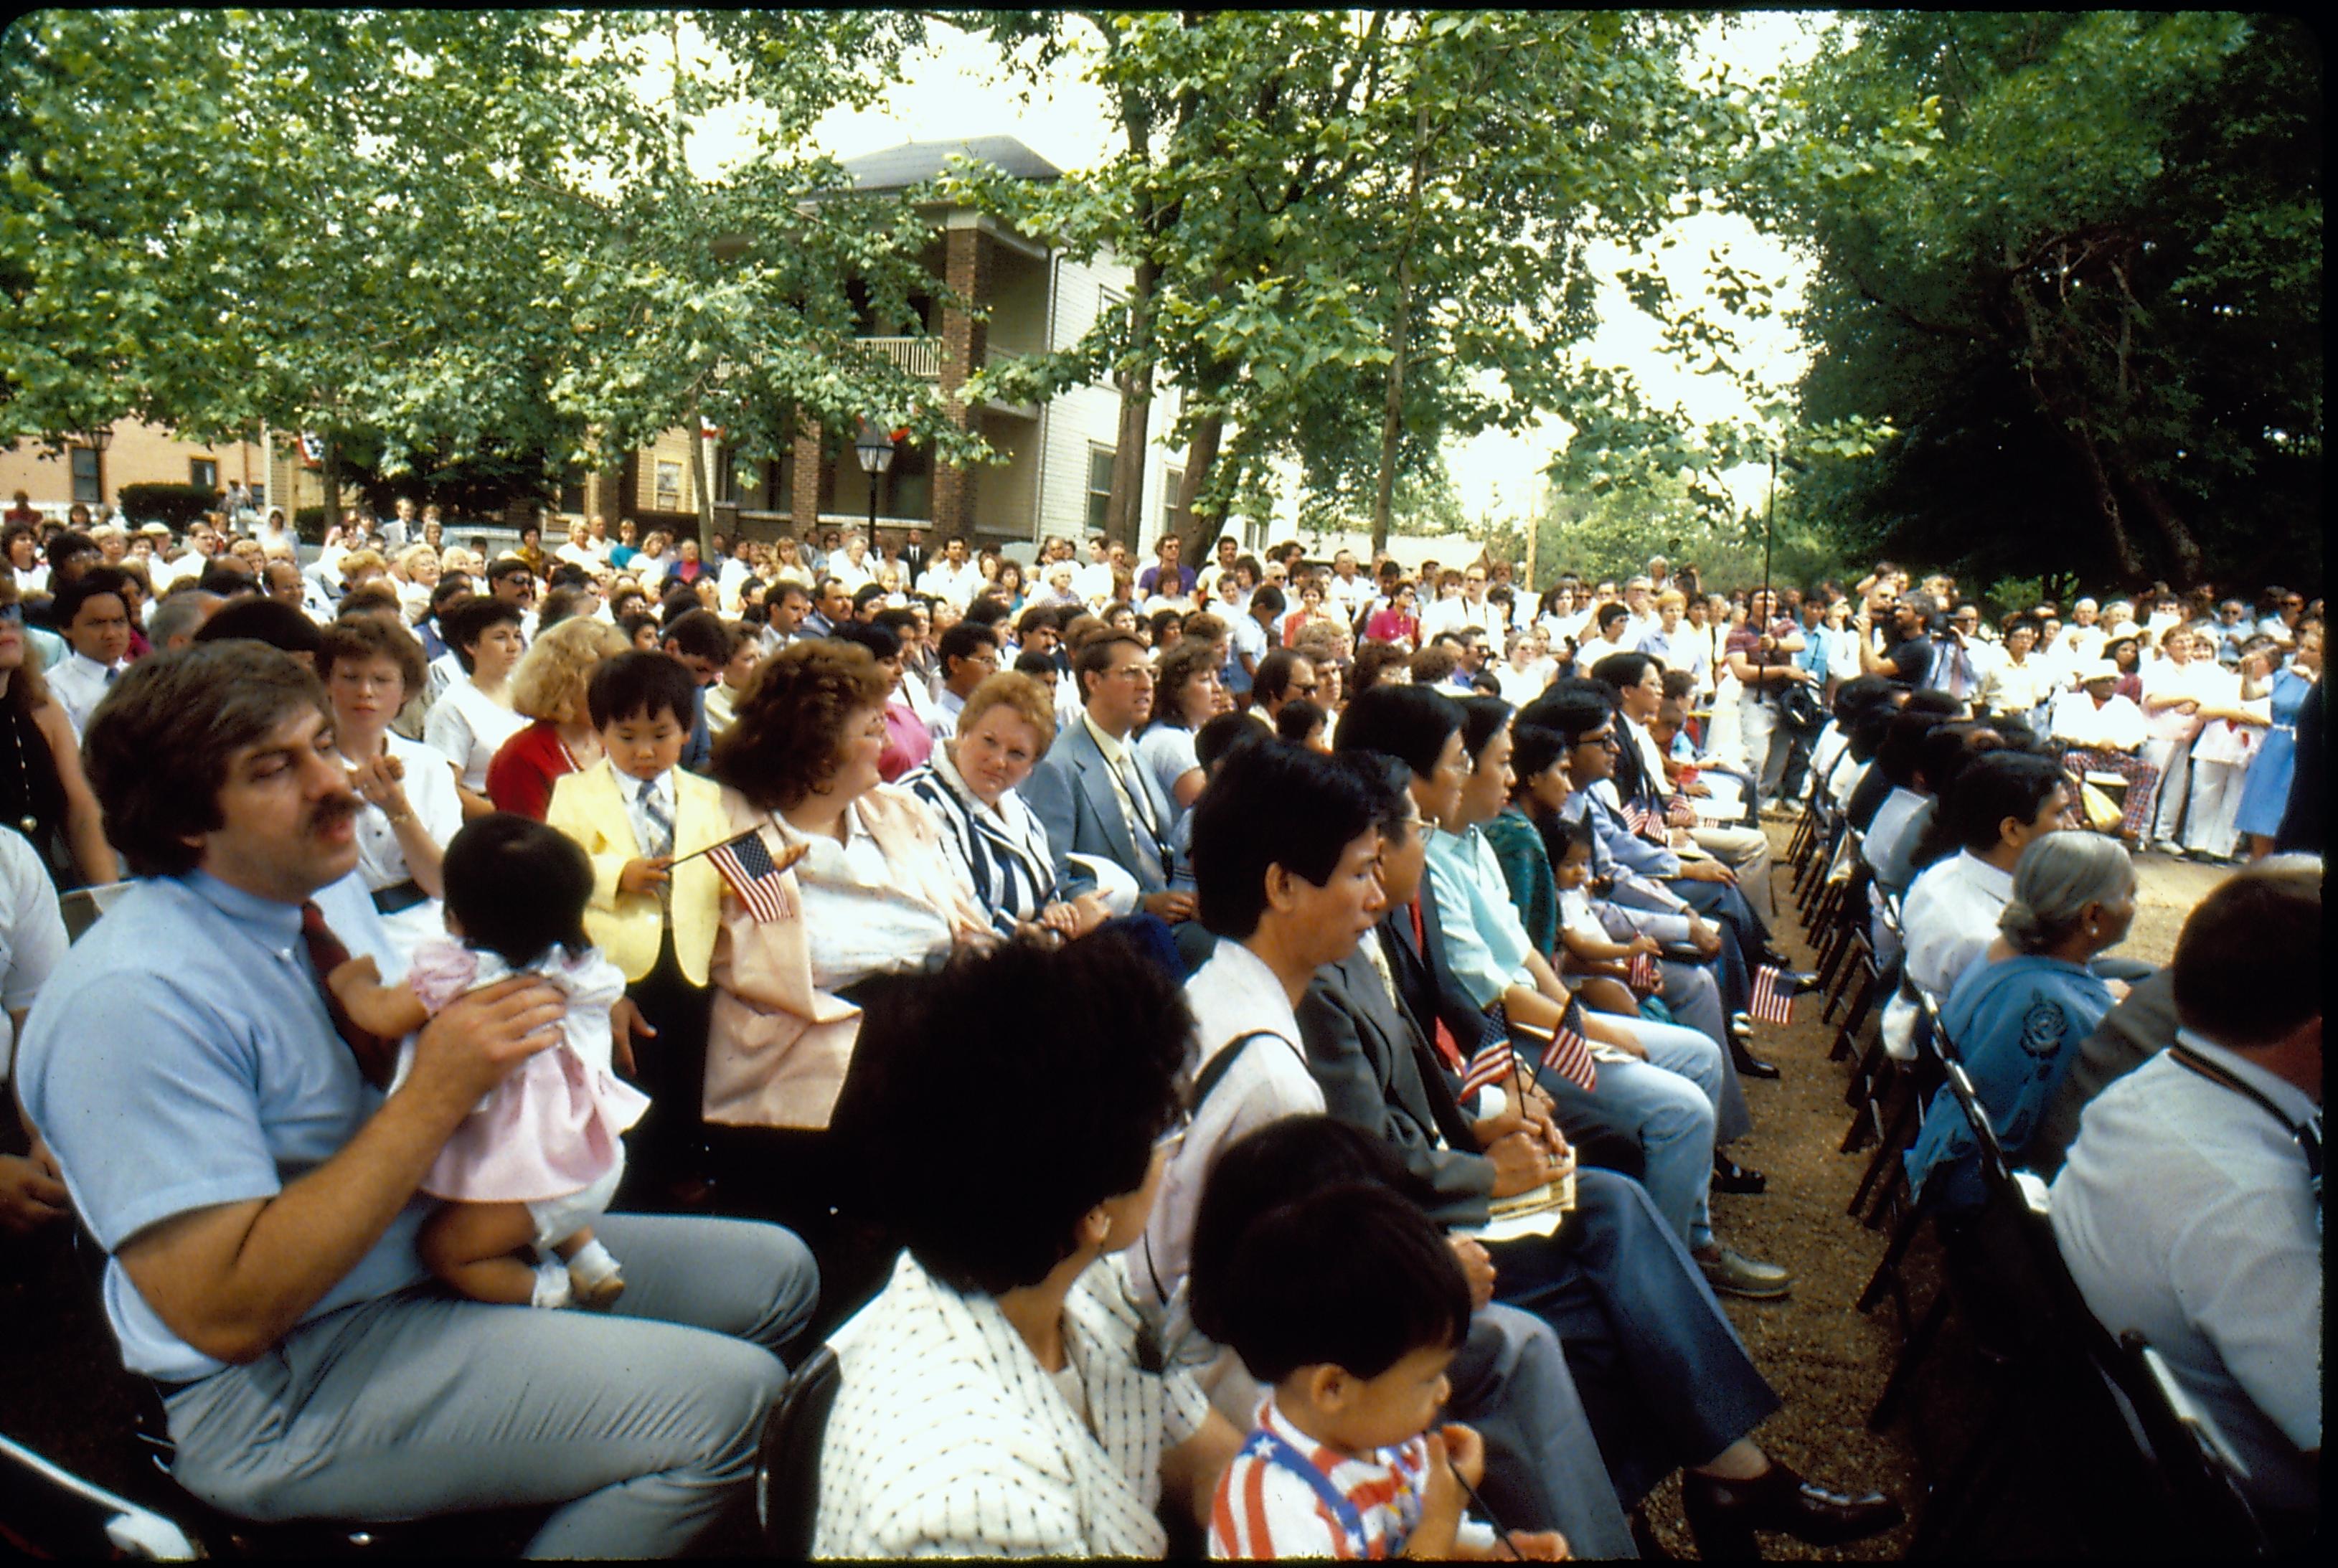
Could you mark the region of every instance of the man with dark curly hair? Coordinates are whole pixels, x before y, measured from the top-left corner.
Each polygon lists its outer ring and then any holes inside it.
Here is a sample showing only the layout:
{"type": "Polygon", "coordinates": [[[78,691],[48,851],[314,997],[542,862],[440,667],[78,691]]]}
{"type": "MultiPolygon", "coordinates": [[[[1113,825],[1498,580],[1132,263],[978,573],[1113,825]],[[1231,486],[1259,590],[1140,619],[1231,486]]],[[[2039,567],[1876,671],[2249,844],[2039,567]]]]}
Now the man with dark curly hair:
{"type": "Polygon", "coordinates": [[[459,997],[417,1035],[409,1072],[387,1095],[361,1075],[356,1040],[324,996],[321,974],[343,956],[313,897],[355,867],[357,799],[339,758],[321,687],[282,652],[238,642],[149,656],[123,674],[93,717],[85,750],[110,835],[144,877],[64,958],[32,1011],[22,1062],[25,1104],[54,1151],[76,1208],[108,1256],[104,1304],[128,1371],[152,1380],[167,1414],[176,1481],[227,1514],[252,1519],[403,1519],[526,1504],[557,1504],[529,1545],[537,1556],[657,1556],[684,1551],[743,1500],[766,1413],[786,1374],[773,1356],[811,1312],[818,1272],[801,1243],[777,1227],[610,1214],[598,1229],[639,1269],[614,1318],[457,1301],[430,1289],[413,1241],[428,1207],[417,1187],[449,1136],[514,1064],[558,1040],[559,991],[519,977],[459,997]]]}

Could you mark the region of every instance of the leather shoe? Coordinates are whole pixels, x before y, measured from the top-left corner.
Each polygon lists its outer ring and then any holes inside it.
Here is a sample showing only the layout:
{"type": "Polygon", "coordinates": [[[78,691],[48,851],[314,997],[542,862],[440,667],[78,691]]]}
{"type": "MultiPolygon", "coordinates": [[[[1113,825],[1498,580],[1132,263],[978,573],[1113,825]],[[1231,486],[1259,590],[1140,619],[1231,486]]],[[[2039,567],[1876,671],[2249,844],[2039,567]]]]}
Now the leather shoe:
{"type": "Polygon", "coordinates": [[[1752,1481],[1732,1482],[1693,1472],[1683,1475],[1683,1504],[1688,1525],[1704,1560],[1742,1559],[1759,1556],[1755,1530],[1782,1532],[1812,1545],[1834,1546],[1859,1541],[1899,1526],[1906,1518],[1901,1504],[1881,1494],[1871,1493],[1855,1497],[1829,1490],[1803,1479],[1789,1467],[1773,1460],[1768,1471],[1752,1481]]]}
{"type": "Polygon", "coordinates": [[[1696,1261],[1710,1288],[1717,1293],[1754,1299],[1772,1299],[1785,1297],[1791,1289],[1791,1277],[1787,1270],[1774,1264],[1750,1259],[1728,1248],[1716,1248],[1713,1255],[1696,1254],[1696,1261]]]}
{"type": "Polygon", "coordinates": [[[1781,1070],[1775,1065],[1753,1055],[1741,1039],[1732,1038],[1732,1056],[1734,1066],[1741,1077],[1765,1080],[1775,1080],[1781,1077],[1781,1070]]]}
{"type": "Polygon", "coordinates": [[[1766,1191],[1766,1176],[1759,1171],[1739,1165],[1727,1156],[1715,1152],[1712,1189],[1727,1193],[1748,1195],[1759,1194],[1766,1191]]]}

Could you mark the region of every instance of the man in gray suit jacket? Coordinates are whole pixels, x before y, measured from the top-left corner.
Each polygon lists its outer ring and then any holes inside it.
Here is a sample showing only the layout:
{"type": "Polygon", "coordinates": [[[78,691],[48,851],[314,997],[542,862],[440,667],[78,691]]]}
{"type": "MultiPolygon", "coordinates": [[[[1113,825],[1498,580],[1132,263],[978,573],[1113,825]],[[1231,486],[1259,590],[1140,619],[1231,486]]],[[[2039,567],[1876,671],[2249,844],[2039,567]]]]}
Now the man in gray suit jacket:
{"type": "Polygon", "coordinates": [[[1142,643],[1127,632],[1102,632],[1084,643],[1072,664],[1085,706],[1082,720],[1066,726],[1023,786],[1023,797],[1047,833],[1060,886],[1067,897],[1095,888],[1096,879],[1069,858],[1075,854],[1109,860],[1128,872],[1140,889],[1139,910],[1174,922],[1192,918],[1195,911],[1194,894],[1169,888],[1174,857],[1167,838],[1174,811],[1157,784],[1135,760],[1130,739],[1151,712],[1154,676],[1142,643]]]}

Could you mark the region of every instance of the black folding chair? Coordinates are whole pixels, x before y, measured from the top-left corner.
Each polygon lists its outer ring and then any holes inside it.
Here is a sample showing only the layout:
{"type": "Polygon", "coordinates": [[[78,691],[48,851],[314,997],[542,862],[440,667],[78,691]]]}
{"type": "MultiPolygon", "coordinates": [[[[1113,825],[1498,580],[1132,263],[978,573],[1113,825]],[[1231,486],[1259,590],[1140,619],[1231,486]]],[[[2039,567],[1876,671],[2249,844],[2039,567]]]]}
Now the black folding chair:
{"type": "Polygon", "coordinates": [[[764,1545],[771,1555],[782,1560],[804,1560],[811,1553],[819,1497],[819,1462],[824,1431],[841,1380],[839,1360],[830,1347],[822,1344],[794,1371],[766,1422],[755,1475],[755,1504],[764,1545]]]}

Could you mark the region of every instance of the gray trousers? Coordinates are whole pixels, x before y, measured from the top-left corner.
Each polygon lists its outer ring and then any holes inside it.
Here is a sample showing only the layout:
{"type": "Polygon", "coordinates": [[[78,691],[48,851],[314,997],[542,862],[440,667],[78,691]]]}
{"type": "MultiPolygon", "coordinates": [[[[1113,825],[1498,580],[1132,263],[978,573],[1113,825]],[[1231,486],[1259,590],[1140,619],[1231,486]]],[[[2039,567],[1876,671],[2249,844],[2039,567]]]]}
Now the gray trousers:
{"type": "Polygon", "coordinates": [[[797,1237],[776,1226],[716,1219],[607,1214],[594,1230],[623,1265],[628,1287],[612,1315],[473,1303],[425,1286],[356,1305],[300,1326],[265,1356],[181,1389],[164,1402],[177,1455],[172,1473],[192,1494],[228,1514],[252,1520],[328,1519],[385,1523],[484,1508],[562,1503],[529,1545],[530,1556],[636,1558],[677,1555],[747,1496],[765,1414],[786,1381],[776,1351],[809,1319],[818,1298],[818,1267],[797,1237]]]}
{"type": "Polygon", "coordinates": [[[1446,1414],[1477,1429],[1485,1442],[1487,1464],[1481,1492],[1505,1526],[1526,1532],[1555,1527],[1565,1535],[1576,1560],[1636,1558],[1636,1549],[1557,1334],[1531,1313],[1496,1303],[1472,1315],[1468,1340],[1447,1368],[1451,1388],[1446,1414]]]}

